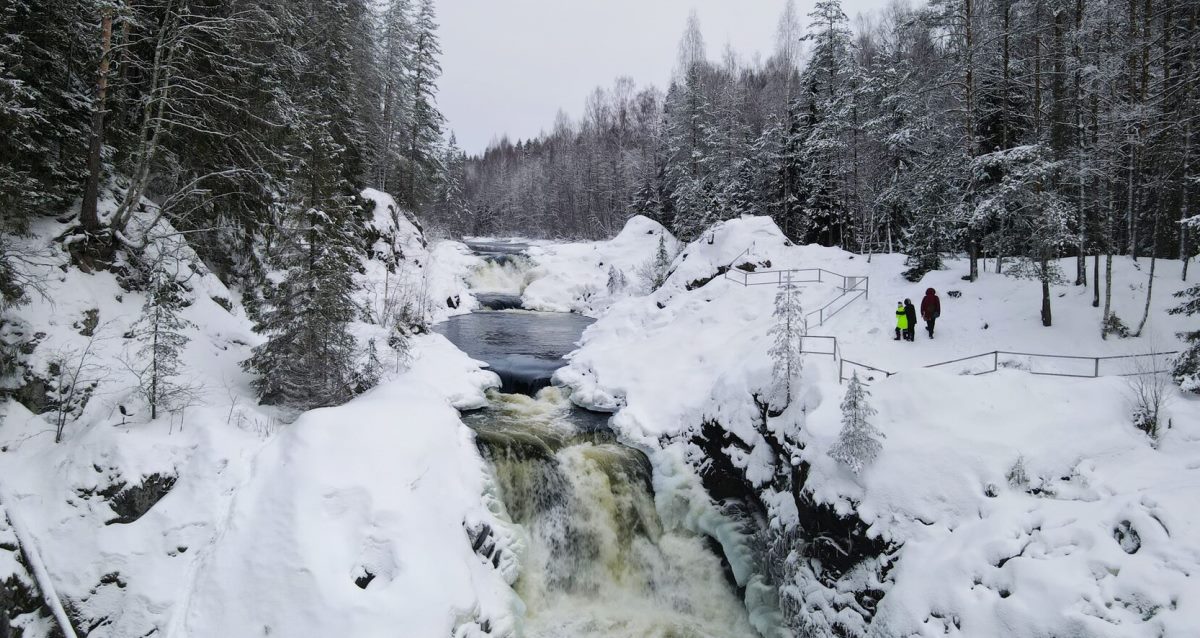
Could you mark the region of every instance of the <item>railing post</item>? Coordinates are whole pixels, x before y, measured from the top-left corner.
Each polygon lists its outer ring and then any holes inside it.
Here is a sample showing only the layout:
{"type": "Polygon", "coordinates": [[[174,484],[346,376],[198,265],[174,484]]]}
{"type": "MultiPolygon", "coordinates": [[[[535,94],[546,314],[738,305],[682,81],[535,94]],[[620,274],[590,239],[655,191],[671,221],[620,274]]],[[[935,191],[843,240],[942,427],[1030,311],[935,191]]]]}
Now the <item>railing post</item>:
{"type": "Polygon", "coordinates": [[[1095,365],[1094,370],[1094,379],[1099,377],[1100,358],[1096,357],[1094,361],[1095,365]]]}
{"type": "Polygon", "coordinates": [[[993,354],[994,355],[993,370],[992,372],[994,373],[998,372],[998,351],[994,351],[993,354]]]}

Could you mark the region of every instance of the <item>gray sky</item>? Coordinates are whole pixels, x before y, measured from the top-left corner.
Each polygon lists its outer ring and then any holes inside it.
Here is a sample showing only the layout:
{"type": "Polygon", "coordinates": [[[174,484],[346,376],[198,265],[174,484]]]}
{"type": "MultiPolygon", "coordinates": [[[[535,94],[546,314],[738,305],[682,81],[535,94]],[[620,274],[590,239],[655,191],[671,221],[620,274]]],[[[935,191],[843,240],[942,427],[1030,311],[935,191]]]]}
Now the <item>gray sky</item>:
{"type": "MultiPolygon", "coordinates": [[[[470,153],[481,152],[490,140],[506,132],[513,140],[529,138],[550,127],[560,107],[574,118],[582,113],[585,97],[598,85],[609,86],[619,75],[630,75],[639,86],[654,84],[664,89],[676,59],[676,49],[690,9],[697,9],[710,57],[718,60],[728,41],[743,60],[752,60],[757,52],[766,58],[774,47],[776,22],[786,0],[438,0],[443,73],[439,88],[439,103],[462,147],[470,153]]],[[[883,6],[887,0],[842,0],[847,16],[883,6]]],[[[806,25],[813,0],[797,0],[797,9],[806,25]]]]}

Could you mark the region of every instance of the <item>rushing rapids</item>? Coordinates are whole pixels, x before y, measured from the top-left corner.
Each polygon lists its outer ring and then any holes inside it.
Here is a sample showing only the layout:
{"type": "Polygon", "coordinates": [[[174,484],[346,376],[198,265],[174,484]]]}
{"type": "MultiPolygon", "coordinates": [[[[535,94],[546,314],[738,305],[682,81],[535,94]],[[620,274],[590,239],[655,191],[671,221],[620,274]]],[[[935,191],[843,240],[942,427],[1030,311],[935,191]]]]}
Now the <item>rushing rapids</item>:
{"type": "MultiPolygon", "coordinates": [[[[756,635],[725,566],[704,537],[661,519],[657,509],[650,462],[642,452],[619,442],[605,416],[574,408],[562,389],[550,386],[551,377],[591,320],[576,315],[514,311],[492,298],[483,301],[487,310],[454,318],[437,328],[459,347],[501,375],[504,387],[490,395],[490,407],[463,416],[477,434],[477,443],[494,470],[494,479],[508,518],[518,528],[521,569],[515,588],[525,605],[524,634],[531,637],[596,636],[730,638],[756,635]]],[[[475,249],[487,259],[474,281],[510,301],[527,283],[529,264],[507,244],[490,244],[475,249]]]]}

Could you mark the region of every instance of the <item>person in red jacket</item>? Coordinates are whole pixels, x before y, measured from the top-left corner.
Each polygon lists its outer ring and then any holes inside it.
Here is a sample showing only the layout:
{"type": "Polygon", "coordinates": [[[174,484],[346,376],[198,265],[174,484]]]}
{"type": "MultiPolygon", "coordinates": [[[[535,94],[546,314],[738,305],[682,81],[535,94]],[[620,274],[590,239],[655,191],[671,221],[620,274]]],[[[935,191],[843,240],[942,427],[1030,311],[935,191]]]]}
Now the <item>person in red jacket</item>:
{"type": "Polygon", "coordinates": [[[933,288],[928,288],[920,306],[921,317],[926,321],[926,328],[930,338],[934,337],[935,322],[940,316],[940,301],[933,288]]]}

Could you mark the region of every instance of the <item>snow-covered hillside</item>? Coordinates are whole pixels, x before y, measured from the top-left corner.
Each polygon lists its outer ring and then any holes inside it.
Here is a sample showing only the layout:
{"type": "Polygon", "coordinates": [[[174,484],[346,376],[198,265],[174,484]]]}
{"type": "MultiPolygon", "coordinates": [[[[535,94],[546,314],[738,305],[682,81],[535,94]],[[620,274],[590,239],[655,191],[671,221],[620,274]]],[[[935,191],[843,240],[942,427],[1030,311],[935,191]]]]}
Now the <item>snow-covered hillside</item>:
{"type": "MultiPolygon", "coordinates": [[[[1160,262],[1149,322],[1142,338],[1102,340],[1090,290],[1067,285],[1053,287],[1054,327],[1040,326],[1038,284],[985,272],[974,284],[960,280],[965,265],[957,262],[913,285],[902,278],[903,256],[878,255],[871,259],[830,248],[790,245],[768,219],[746,218],[725,222],[680,252],[666,285],[649,296],[618,301],[585,333],[582,346],[557,376],[580,405],[616,412],[613,423],[627,439],[641,443],[664,474],[679,473],[678,458],[687,458],[715,497],[750,503],[779,534],[798,533],[802,549],[787,571],[760,562],[780,583],[794,622],[824,636],[839,630],[854,635],[1068,636],[1187,636],[1200,634],[1200,592],[1190,575],[1200,569],[1200,522],[1190,504],[1200,498],[1200,404],[1172,387],[1162,420],[1172,425],[1156,443],[1132,425],[1129,382],[1118,375],[1086,380],[1033,375],[1018,368],[1084,374],[1073,361],[1011,360],[1016,369],[983,376],[961,376],[961,366],[923,371],[924,365],[993,350],[1095,356],[1180,349],[1176,334],[1188,321],[1165,313],[1178,289],[1178,263],[1160,262]],[[812,267],[870,279],[870,298],[856,300],[823,325],[810,324],[810,334],[836,336],[842,357],[900,374],[888,378],[875,373],[870,401],[878,413],[871,421],[885,433],[881,456],[858,477],[826,455],[841,429],[839,369],[832,356],[805,355],[799,399],[778,416],[759,401],[771,385],[770,336],[775,285],[744,286],[718,275],[724,267],[744,264],[757,271],[812,267]],[[934,341],[919,330],[916,343],[893,341],[895,302],[909,297],[917,304],[928,286],[940,291],[943,311],[934,341]],[[786,439],[796,443],[796,458],[779,458],[786,439]]],[[[1135,326],[1144,300],[1145,265],[1118,258],[1114,266],[1114,310],[1135,326]]],[[[817,309],[840,294],[841,278],[802,284],[800,298],[806,309],[817,309]]],[[[830,341],[814,339],[805,349],[830,350],[830,341]]],[[[1106,376],[1129,371],[1107,361],[1106,376]]]]}
{"type": "Polygon", "coordinates": [[[45,282],[44,294],[11,311],[4,338],[23,352],[18,373],[6,378],[0,425],[0,581],[6,581],[0,635],[10,628],[30,638],[55,634],[42,597],[56,591],[79,636],[322,635],[338,631],[357,636],[394,635],[397,625],[413,629],[411,635],[467,635],[512,624],[514,600],[506,582],[516,577],[511,555],[476,556],[474,543],[495,550],[503,533],[472,436],[454,409],[480,407],[497,380],[436,334],[412,336],[406,355],[392,349],[381,323],[405,304],[431,321],[461,310],[469,268],[478,261],[452,241],[430,247],[415,224],[383,193],[368,190],[363,196],[375,203],[372,225],[376,239],[357,279],[363,318],[350,327],[365,354],[372,343],[380,386],[343,406],[294,416],[259,404],[242,363],[263,338],[254,332],[238,291],[229,289],[184,244],[177,253],[178,269],[185,274],[183,318],[187,323],[180,367],[189,396],[184,404],[151,419],[130,366],[138,343],[128,337],[146,296],[128,278],[137,274],[135,266],[88,272],[74,266],[57,241],[65,226],[51,220],[40,221],[22,241],[26,253],[39,255],[34,275],[45,282]],[[45,578],[36,578],[29,558],[37,554],[45,565],[45,578]],[[62,377],[70,376],[76,393],[64,395],[62,377]],[[63,442],[54,442],[59,423],[63,442]]]}

